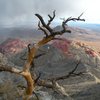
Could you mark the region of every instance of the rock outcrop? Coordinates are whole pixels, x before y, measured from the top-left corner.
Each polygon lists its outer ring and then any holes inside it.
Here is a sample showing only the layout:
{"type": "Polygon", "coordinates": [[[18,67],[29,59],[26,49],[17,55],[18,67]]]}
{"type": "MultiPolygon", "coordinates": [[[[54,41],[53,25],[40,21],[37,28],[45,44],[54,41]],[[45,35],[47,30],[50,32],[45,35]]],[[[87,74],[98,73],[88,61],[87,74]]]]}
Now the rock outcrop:
{"type": "MultiPolygon", "coordinates": [[[[37,75],[39,71],[40,73],[41,71],[41,79],[45,79],[50,78],[57,77],[68,74],[76,65],[79,59],[81,61],[76,71],[74,72],[77,73],[82,72],[83,74],[79,76],[73,77],[60,81],[59,80],[59,84],[63,86],[66,91],[67,94],[68,92],[69,98],[68,97],[67,100],[89,100],[87,99],[95,100],[99,100],[100,96],[100,57],[99,53],[94,50],[85,44],[78,41],[78,42],[73,41],[63,38],[59,40],[56,40],[39,48],[36,55],[44,53],[43,54],[43,56],[38,57],[40,58],[35,59],[34,68],[37,75]]],[[[50,89],[45,89],[47,88],[40,87],[38,91],[36,91],[37,95],[42,99],[40,100],[51,100],[49,99],[56,100],[66,100],[66,98],[63,96],[59,95],[59,94],[54,92],[50,89]]],[[[24,51],[19,52],[12,56],[9,60],[16,65],[20,66],[25,64],[25,60],[21,60],[20,57],[22,57],[26,58],[27,50],[27,49],[22,50],[24,51]]],[[[13,78],[11,74],[11,76],[8,76],[7,78],[12,77],[9,81],[13,83],[11,90],[12,89],[11,91],[16,91],[17,88],[14,89],[16,90],[12,90],[19,84],[24,84],[24,82],[22,78],[17,78],[14,76],[13,78]],[[16,84],[17,82],[17,85],[16,84]]],[[[4,95],[4,92],[2,92],[2,88],[0,88],[0,89],[2,93],[2,98],[6,97],[4,95]]],[[[5,94],[7,96],[11,95],[8,90],[8,92],[5,94]]],[[[14,93],[10,92],[15,95],[16,99],[17,97],[16,93],[12,92],[14,93]]],[[[3,76],[2,79],[6,79],[6,77],[7,76],[3,76]]],[[[5,74],[1,73],[4,75],[8,75],[9,74],[5,74]]],[[[20,100],[19,97],[18,100],[20,100]]],[[[8,99],[9,100],[12,98],[8,99]]],[[[10,84],[12,83],[8,83],[10,84]]],[[[6,98],[5,100],[7,100],[6,98]]],[[[2,57],[1,58],[2,60],[2,57]]],[[[4,82],[3,83],[4,85],[4,82]]]]}
{"type": "Polygon", "coordinates": [[[3,53],[3,54],[8,56],[19,53],[20,52],[26,47],[27,47],[27,44],[29,44],[19,39],[9,38],[7,40],[0,44],[0,52],[3,53]]]}

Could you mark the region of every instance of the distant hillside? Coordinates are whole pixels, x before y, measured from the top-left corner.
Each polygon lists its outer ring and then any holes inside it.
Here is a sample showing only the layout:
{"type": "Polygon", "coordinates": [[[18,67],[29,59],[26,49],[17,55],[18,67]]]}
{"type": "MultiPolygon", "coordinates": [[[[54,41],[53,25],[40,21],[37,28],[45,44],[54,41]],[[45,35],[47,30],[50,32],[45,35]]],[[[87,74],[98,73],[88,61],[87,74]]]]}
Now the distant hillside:
{"type": "MultiPolygon", "coordinates": [[[[100,24],[85,24],[85,25],[83,25],[84,28],[90,29],[97,32],[100,32],[100,24]]],[[[82,26],[82,25],[81,25],[82,26]]]]}
{"type": "Polygon", "coordinates": [[[17,27],[13,28],[4,28],[0,29],[0,43],[4,41],[8,38],[17,38],[27,40],[31,40],[37,38],[42,37],[43,33],[42,35],[41,31],[38,30],[33,28],[28,28],[20,27],[17,27]]]}
{"type": "MultiPolygon", "coordinates": [[[[43,35],[42,31],[40,31],[37,29],[30,27],[32,28],[26,27],[14,27],[12,28],[0,28],[0,43],[4,41],[8,38],[18,38],[26,40],[35,40],[40,38],[44,36],[43,35]]],[[[69,33],[65,35],[63,35],[71,39],[72,37],[72,39],[75,38],[82,39],[83,41],[83,39],[87,40],[91,41],[90,40],[94,41],[95,40],[100,40],[100,36],[99,32],[95,31],[96,30],[91,30],[92,26],[94,29],[94,26],[90,24],[91,25],[87,25],[87,23],[86,26],[85,25],[86,24],[80,24],[79,26],[79,24],[77,25],[69,26],[65,27],[73,32],[70,34],[69,33]],[[86,27],[88,28],[83,28],[86,27]]],[[[62,28],[61,26],[58,26],[54,27],[55,32],[57,30],[61,30],[62,28]]],[[[97,24],[97,26],[99,30],[99,26],[97,24]]]]}
{"type": "Polygon", "coordinates": [[[10,32],[10,37],[14,38],[12,37],[19,38],[35,38],[39,36],[40,35],[41,36],[40,32],[41,34],[41,32],[36,29],[32,28],[34,29],[30,28],[13,28],[10,32]]]}
{"type": "Polygon", "coordinates": [[[86,29],[89,29],[93,31],[100,32],[100,24],[96,24],[84,23],[75,23],[73,24],[73,23],[69,25],[76,27],[74,26],[86,29]]]}
{"type": "MultiPolygon", "coordinates": [[[[66,37],[70,39],[82,40],[89,41],[93,41],[91,42],[96,41],[100,41],[100,36],[99,32],[94,31],[88,28],[87,29],[83,28],[79,28],[81,27],[79,26],[75,25],[77,26],[71,26],[65,27],[69,30],[71,30],[71,33],[66,33],[62,36],[65,37],[66,37]]],[[[62,28],[62,26],[57,26],[53,29],[56,31],[57,30],[61,30],[62,28]]]]}

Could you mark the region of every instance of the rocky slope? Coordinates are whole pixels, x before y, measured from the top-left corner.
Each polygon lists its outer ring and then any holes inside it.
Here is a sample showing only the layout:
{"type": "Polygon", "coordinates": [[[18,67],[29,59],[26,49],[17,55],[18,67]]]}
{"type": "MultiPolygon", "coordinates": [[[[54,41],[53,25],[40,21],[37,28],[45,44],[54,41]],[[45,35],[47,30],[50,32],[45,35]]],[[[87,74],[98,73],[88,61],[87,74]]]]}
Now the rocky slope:
{"type": "Polygon", "coordinates": [[[17,53],[22,51],[23,49],[27,47],[28,43],[23,41],[19,39],[12,38],[8,38],[7,40],[0,44],[0,52],[7,56],[14,55],[12,54],[17,54],[17,53]]]}
{"type": "MultiPolygon", "coordinates": [[[[21,77],[14,74],[13,74],[6,72],[0,72],[0,100],[22,100],[21,95],[20,97],[21,92],[20,90],[20,94],[19,91],[20,89],[17,87],[20,85],[26,85],[26,84],[25,80],[21,77]]],[[[0,67],[2,65],[6,67],[6,65],[8,65],[14,67],[15,67],[15,65],[11,62],[9,62],[7,58],[1,53],[0,54],[0,67]]],[[[19,68],[20,67],[16,66],[17,67],[19,68]]]]}
{"type": "MultiPolygon", "coordinates": [[[[100,57],[99,53],[91,48],[87,45],[83,43],[79,42],[71,41],[64,38],[65,39],[60,40],[56,40],[50,44],[45,46],[45,47],[41,48],[41,49],[45,51],[49,51],[45,55],[35,60],[35,64],[36,70],[37,72],[41,72],[42,74],[41,78],[56,77],[63,75],[65,75],[72,70],[75,66],[77,62],[77,60],[81,60],[81,62],[78,67],[76,71],[75,71],[76,73],[83,72],[85,73],[81,76],[71,77],[62,81],[59,81],[59,83],[63,85],[66,90],[66,91],[71,98],[73,100],[89,100],[87,99],[95,100],[99,100],[100,96],[100,61],[100,57]],[[49,46],[49,50],[48,48],[49,46]],[[46,48],[46,50],[44,49],[46,48]],[[62,55],[64,56],[61,56],[62,55]]],[[[51,93],[51,96],[53,95],[55,99],[52,100],[67,100],[62,97],[60,97],[51,93]]],[[[49,93],[50,95],[50,92],[48,92],[49,93]]]]}
{"type": "MultiPolygon", "coordinates": [[[[89,100],[87,99],[95,100],[99,100],[100,98],[100,55],[98,51],[96,51],[92,48],[86,44],[79,41],[76,41],[65,38],[60,38],[62,39],[52,41],[48,44],[47,44],[42,47],[37,51],[37,55],[42,53],[46,53],[44,55],[36,59],[35,60],[35,71],[38,75],[38,72],[41,72],[41,79],[47,79],[49,76],[49,78],[56,77],[68,74],[76,65],[79,59],[81,61],[76,71],[75,70],[76,73],[83,72],[85,73],[83,74],[75,77],[71,77],[67,79],[58,82],[65,88],[65,89],[69,96],[71,100],[89,100]]],[[[7,41],[2,43],[0,47],[2,54],[0,52],[0,64],[12,64],[19,66],[23,66],[25,62],[25,60],[22,60],[21,57],[26,58],[27,53],[27,49],[25,49],[27,45],[27,43],[20,41],[22,40],[14,39],[8,39],[7,41]],[[8,60],[3,54],[7,55],[8,54],[10,54],[11,55],[8,60]]],[[[14,76],[9,73],[2,73],[4,72],[0,73],[0,100],[21,100],[21,99],[18,93],[19,90],[17,86],[21,84],[22,85],[24,84],[25,86],[25,82],[22,77],[18,77],[14,75],[14,76]]],[[[39,97],[43,100],[66,100],[66,98],[58,94],[53,92],[52,90],[43,88],[42,87],[38,90],[40,91],[36,91],[39,97]]]]}
{"type": "MultiPolygon", "coordinates": [[[[83,43],[62,38],[63,39],[53,41],[49,44],[45,45],[42,47],[37,51],[37,55],[43,53],[45,53],[46,54],[42,56],[35,60],[35,71],[38,75],[38,71],[42,73],[41,78],[44,79],[50,77],[50,78],[68,74],[76,65],[79,59],[81,61],[76,71],[74,72],[78,73],[81,72],[85,73],[79,76],[69,78],[58,82],[65,87],[65,89],[69,96],[73,100],[89,100],[87,99],[95,100],[99,100],[100,96],[100,57],[99,53],[87,45],[83,43]]],[[[57,94],[50,90],[43,88],[38,91],[37,92],[38,95],[44,100],[48,100],[52,98],[54,99],[52,100],[65,100],[67,99],[57,94]]],[[[13,62],[15,64],[19,66],[22,66],[25,62],[25,60],[21,60],[20,57],[22,57],[26,58],[25,52],[28,50],[24,49],[25,50],[13,56],[9,60],[13,62]]]]}
{"type": "MultiPolygon", "coordinates": [[[[68,26],[67,29],[71,30],[71,34],[67,33],[66,32],[63,36],[68,38],[72,40],[72,39],[81,40],[90,41],[92,42],[99,41],[100,43],[99,39],[100,41],[100,32],[92,31],[94,30],[87,29],[76,27],[72,27],[68,26]]],[[[63,28],[60,26],[58,26],[53,29],[57,30],[61,30],[63,28]]]]}

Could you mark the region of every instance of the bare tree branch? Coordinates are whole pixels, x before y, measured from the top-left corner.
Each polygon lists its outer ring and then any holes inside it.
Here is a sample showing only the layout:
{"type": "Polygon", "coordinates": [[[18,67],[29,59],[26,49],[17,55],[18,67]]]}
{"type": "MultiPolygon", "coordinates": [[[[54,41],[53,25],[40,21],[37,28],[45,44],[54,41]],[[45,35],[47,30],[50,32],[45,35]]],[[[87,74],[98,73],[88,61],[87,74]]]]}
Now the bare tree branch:
{"type": "Polygon", "coordinates": [[[49,26],[55,17],[55,9],[53,12],[53,17],[50,15],[47,16],[51,19],[49,20],[48,21],[47,27],[48,26],[49,26]]]}
{"type": "MultiPolygon", "coordinates": [[[[78,18],[79,20],[80,18],[84,13],[85,12],[81,13],[79,17],[78,18]]],[[[82,20],[85,21],[85,19],[82,20]]]]}
{"type": "MultiPolygon", "coordinates": [[[[41,80],[41,78],[38,82],[37,80],[37,85],[42,86],[47,88],[51,88],[58,93],[62,94],[60,95],[68,96],[68,95],[63,87],[64,86],[60,86],[57,81],[60,80],[66,79],[73,76],[76,77],[74,76],[78,76],[82,74],[83,74],[83,72],[75,73],[76,69],[77,71],[78,65],[79,65],[81,61],[79,60],[74,69],[71,70],[73,71],[71,71],[66,75],[58,77],[53,78],[49,78],[46,80],[41,80]]],[[[40,78],[40,77],[39,76],[39,78],[40,78]]]]}
{"type": "Polygon", "coordinates": [[[66,32],[69,33],[71,33],[71,30],[67,30],[66,26],[69,21],[85,21],[85,19],[81,19],[80,17],[84,14],[82,13],[78,18],[74,18],[70,17],[66,19],[64,17],[62,24],[62,28],[64,28],[60,31],[54,31],[50,26],[51,22],[54,20],[55,16],[55,11],[53,11],[53,17],[50,15],[48,15],[50,19],[50,21],[49,19],[47,25],[41,15],[37,14],[35,14],[36,16],[36,18],[37,16],[40,21],[42,25],[42,26],[41,28],[40,24],[38,24],[39,28],[43,31],[46,36],[46,39],[52,37],[51,39],[52,39],[57,35],[61,35],[66,32]],[[47,29],[48,31],[50,34],[47,33],[47,29]]]}
{"type": "Polygon", "coordinates": [[[41,74],[40,72],[38,76],[35,80],[35,83],[37,83],[41,76],[41,74]]]}
{"type": "Polygon", "coordinates": [[[68,96],[68,95],[65,90],[64,87],[59,85],[58,82],[54,81],[52,81],[53,89],[53,90],[62,95],[67,96],[68,96]]]}
{"type": "Polygon", "coordinates": [[[82,13],[78,18],[74,18],[70,17],[65,20],[65,17],[63,20],[62,24],[63,30],[61,32],[63,33],[67,31],[66,28],[67,23],[70,21],[85,21],[85,19],[81,19],[80,17],[84,14],[82,13]]]}
{"type": "Polygon", "coordinates": [[[39,80],[37,83],[37,85],[42,86],[47,88],[51,88],[54,92],[55,91],[60,94],[66,96],[68,96],[67,92],[66,94],[64,87],[63,89],[63,86],[61,86],[57,83],[59,82],[53,81],[55,80],[48,82],[49,81],[39,80]]]}
{"type": "Polygon", "coordinates": [[[30,71],[32,68],[32,64],[34,64],[34,59],[35,59],[43,55],[44,55],[44,53],[39,55],[36,55],[36,53],[39,48],[39,47],[44,45],[50,41],[54,39],[56,39],[55,35],[61,35],[66,32],[70,33],[71,31],[66,29],[66,26],[67,22],[72,21],[85,21],[85,20],[80,18],[83,14],[83,13],[77,18],[73,18],[71,17],[67,19],[62,22],[62,28],[64,28],[60,31],[54,31],[50,26],[51,22],[54,20],[55,16],[55,11],[53,11],[53,16],[49,15],[48,14],[49,18],[47,25],[41,15],[37,14],[34,15],[40,20],[39,24],[38,22],[38,27],[43,31],[46,36],[46,37],[41,40],[35,45],[34,44],[31,48],[30,44],[26,47],[28,47],[28,54],[26,59],[28,60],[26,61],[24,66],[22,70],[17,69],[17,68],[5,65],[0,65],[0,70],[1,72],[4,71],[17,74],[23,76],[25,79],[27,83],[27,85],[25,93],[26,93],[24,99],[25,100],[30,100],[30,96],[31,96],[35,88],[36,84],[41,85],[45,87],[49,87],[52,88],[58,92],[60,92],[62,94],[66,94],[62,87],[62,86],[59,85],[56,81],[68,78],[71,76],[79,75],[83,73],[82,72],[78,73],[75,73],[76,70],[80,62],[78,62],[74,69],[70,72],[69,71],[68,75],[63,76],[50,79],[44,80],[39,80],[41,75],[39,75],[36,79],[35,77],[34,68],[33,71],[33,77],[31,71],[30,71]],[[41,26],[40,23],[40,21],[41,22],[41,26]],[[48,34],[47,32],[48,30],[48,34]]]}
{"type": "Polygon", "coordinates": [[[6,65],[0,65],[0,72],[4,71],[17,74],[21,74],[22,71],[17,68],[6,65]]]}
{"type": "Polygon", "coordinates": [[[37,94],[36,95],[35,91],[33,91],[33,94],[36,96],[37,100],[39,100],[39,98],[37,94]]]}
{"type": "Polygon", "coordinates": [[[35,14],[39,19],[41,23],[43,26],[44,27],[51,33],[52,33],[53,29],[52,31],[52,27],[51,29],[48,25],[47,26],[43,19],[41,15],[37,14],[35,14]]]}
{"type": "Polygon", "coordinates": [[[46,29],[40,26],[40,20],[38,24],[39,29],[43,31],[46,36],[47,38],[48,36],[48,34],[46,29]]]}

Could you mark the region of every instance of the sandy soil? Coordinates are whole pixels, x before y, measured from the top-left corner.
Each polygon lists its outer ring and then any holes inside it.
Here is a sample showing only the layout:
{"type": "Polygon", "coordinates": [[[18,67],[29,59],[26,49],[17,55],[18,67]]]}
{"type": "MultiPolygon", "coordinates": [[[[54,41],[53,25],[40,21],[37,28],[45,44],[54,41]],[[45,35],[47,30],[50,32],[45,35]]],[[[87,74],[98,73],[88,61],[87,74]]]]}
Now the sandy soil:
{"type": "Polygon", "coordinates": [[[86,45],[87,45],[92,48],[98,52],[100,52],[100,41],[92,41],[94,42],[90,41],[87,41],[79,40],[86,45]]]}
{"type": "Polygon", "coordinates": [[[100,41],[95,42],[91,42],[85,41],[85,43],[95,49],[100,52],[100,41]]]}
{"type": "Polygon", "coordinates": [[[91,41],[87,40],[83,40],[79,38],[78,39],[74,38],[73,40],[77,42],[79,42],[83,43],[89,47],[93,48],[95,51],[100,52],[100,40],[91,41]]]}

